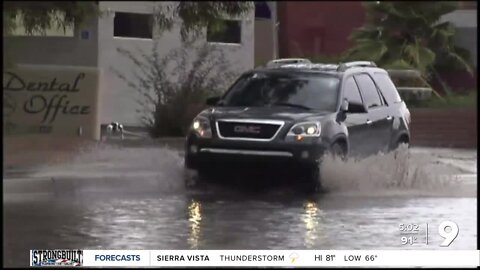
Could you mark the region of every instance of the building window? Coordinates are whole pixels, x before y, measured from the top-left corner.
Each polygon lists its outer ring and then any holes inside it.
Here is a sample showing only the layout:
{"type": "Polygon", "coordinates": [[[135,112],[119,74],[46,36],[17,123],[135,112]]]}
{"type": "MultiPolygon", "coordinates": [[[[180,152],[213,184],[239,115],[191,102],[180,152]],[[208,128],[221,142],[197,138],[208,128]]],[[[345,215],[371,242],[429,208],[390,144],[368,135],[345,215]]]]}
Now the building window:
{"type": "Polygon", "coordinates": [[[267,3],[263,1],[255,1],[255,18],[258,19],[271,19],[271,12],[269,7],[267,3]]]}
{"type": "Polygon", "coordinates": [[[216,25],[216,27],[209,25],[207,29],[207,42],[228,43],[241,44],[241,21],[233,20],[224,20],[220,25],[216,25]]]}
{"type": "Polygon", "coordinates": [[[116,12],[114,19],[114,37],[126,37],[135,38],[152,39],[153,31],[153,15],[151,14],[130,13],[122,12],[116,12]]]}

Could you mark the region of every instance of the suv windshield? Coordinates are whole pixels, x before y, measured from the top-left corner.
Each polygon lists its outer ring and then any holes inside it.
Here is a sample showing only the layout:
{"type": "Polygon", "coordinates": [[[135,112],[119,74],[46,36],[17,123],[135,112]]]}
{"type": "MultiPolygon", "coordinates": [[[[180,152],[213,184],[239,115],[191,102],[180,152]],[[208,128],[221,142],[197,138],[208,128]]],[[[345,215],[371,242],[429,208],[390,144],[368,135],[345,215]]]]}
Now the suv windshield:
{"type": "Polygon", "coordinates": [[[225,106],[246,106],[250,107],[257,106],[286,106],[304,109],[312,109],[326,111],[336,111],[339,79],[333,76],[318,74],[276,74],[254,73],[242,76],[231,88],[224,96],[221,104],[225,106]]]}

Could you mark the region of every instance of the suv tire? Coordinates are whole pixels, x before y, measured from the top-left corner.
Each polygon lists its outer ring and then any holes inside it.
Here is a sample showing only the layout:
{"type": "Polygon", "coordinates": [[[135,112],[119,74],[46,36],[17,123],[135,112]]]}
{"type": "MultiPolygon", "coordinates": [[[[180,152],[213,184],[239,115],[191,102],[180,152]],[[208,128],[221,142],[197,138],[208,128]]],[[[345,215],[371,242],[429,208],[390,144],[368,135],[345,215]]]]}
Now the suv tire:
{"type": "Polygon", "coordinates": [[[393,151],[399,148],[401,146],[399,145],[406,144],[408,149],[409,147],[410,149],[410,145],[408,139],[402,138],[400,138],[400,139],[396,141],[394,145],[392,147],[391,151],[393,151]]]}
{"type": "Polygon", "coordinates": [[[329,151],[333,158],[335,159],[339,158],[343,161],[346,161],[347,159],[347,154],[344,145],[343,145],[339,143],[333,143],[331,146],[329,151]]]}

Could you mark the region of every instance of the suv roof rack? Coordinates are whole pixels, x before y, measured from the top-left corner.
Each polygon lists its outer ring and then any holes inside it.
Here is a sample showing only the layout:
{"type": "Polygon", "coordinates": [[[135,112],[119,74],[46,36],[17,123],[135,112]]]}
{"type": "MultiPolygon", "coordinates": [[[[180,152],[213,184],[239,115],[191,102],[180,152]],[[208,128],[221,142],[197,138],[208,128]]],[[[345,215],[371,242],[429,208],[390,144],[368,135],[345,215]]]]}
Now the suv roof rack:
{"type": "Polygon", "coordinates": [[[322,63],[315,63],[310,66],[311,69],[322,70],[335,70],[340,66],[336,64],[332,64],[326,63],[328,64],[322,63]]]}
{"type": "Polygon", "coordinates": [[[332,71],[333,70],[340,72],[346,71],[348,68],[357,67],[378,67],[375,63],[371,61],[355,61],[337,64],[313,63],[310,60],[302,58],[283,58],[281,59],[277,59],[269,61],[266,66],[268,68],[304,68],[316,70],[332,71]]]}
{"type": "Polygon", "coordinates": [[[377,67],[377,65],[372,61],[352,61],[354,62],[340,63],[340,64],[336,70],[341,72],[353,67],[377,67]]]}
{"type": "Polygon", "coordinates": [[[303,58],[280,58],[282,59],[277,59],[269,61],[266,66],[267,67],[276,67],[284,65],[295,64],[311,64],[311,61],[307,59],[303,58]]]}

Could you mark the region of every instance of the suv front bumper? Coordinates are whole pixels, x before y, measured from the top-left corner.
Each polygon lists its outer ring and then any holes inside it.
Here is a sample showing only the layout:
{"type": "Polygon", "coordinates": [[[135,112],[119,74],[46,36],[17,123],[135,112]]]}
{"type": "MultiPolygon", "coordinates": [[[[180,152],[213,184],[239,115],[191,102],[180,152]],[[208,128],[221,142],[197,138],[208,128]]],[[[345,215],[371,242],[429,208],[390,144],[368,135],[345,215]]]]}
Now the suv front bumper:
{"type": "Polygon", "coordinates": [[[299,167],[309,167],[314,165],[318,165],[320,159],[328,148],[328,143],[322,143],[320,138],[300,142],[294,141],[288,142],[279,139],[267,142],[232,140],[223,140],[218,138],[206,139],[202,139],[192,134],[187,137],[185,148],[185,166],[190,169],[209,168],[215,167],[220,168],[226,168],[231,167],[236,168],[240,168],[244,165],[251,168],[258,167],[258,168],[272,165],[276,167],[281,166],[287,168],[292,166],[299,167]]]}

